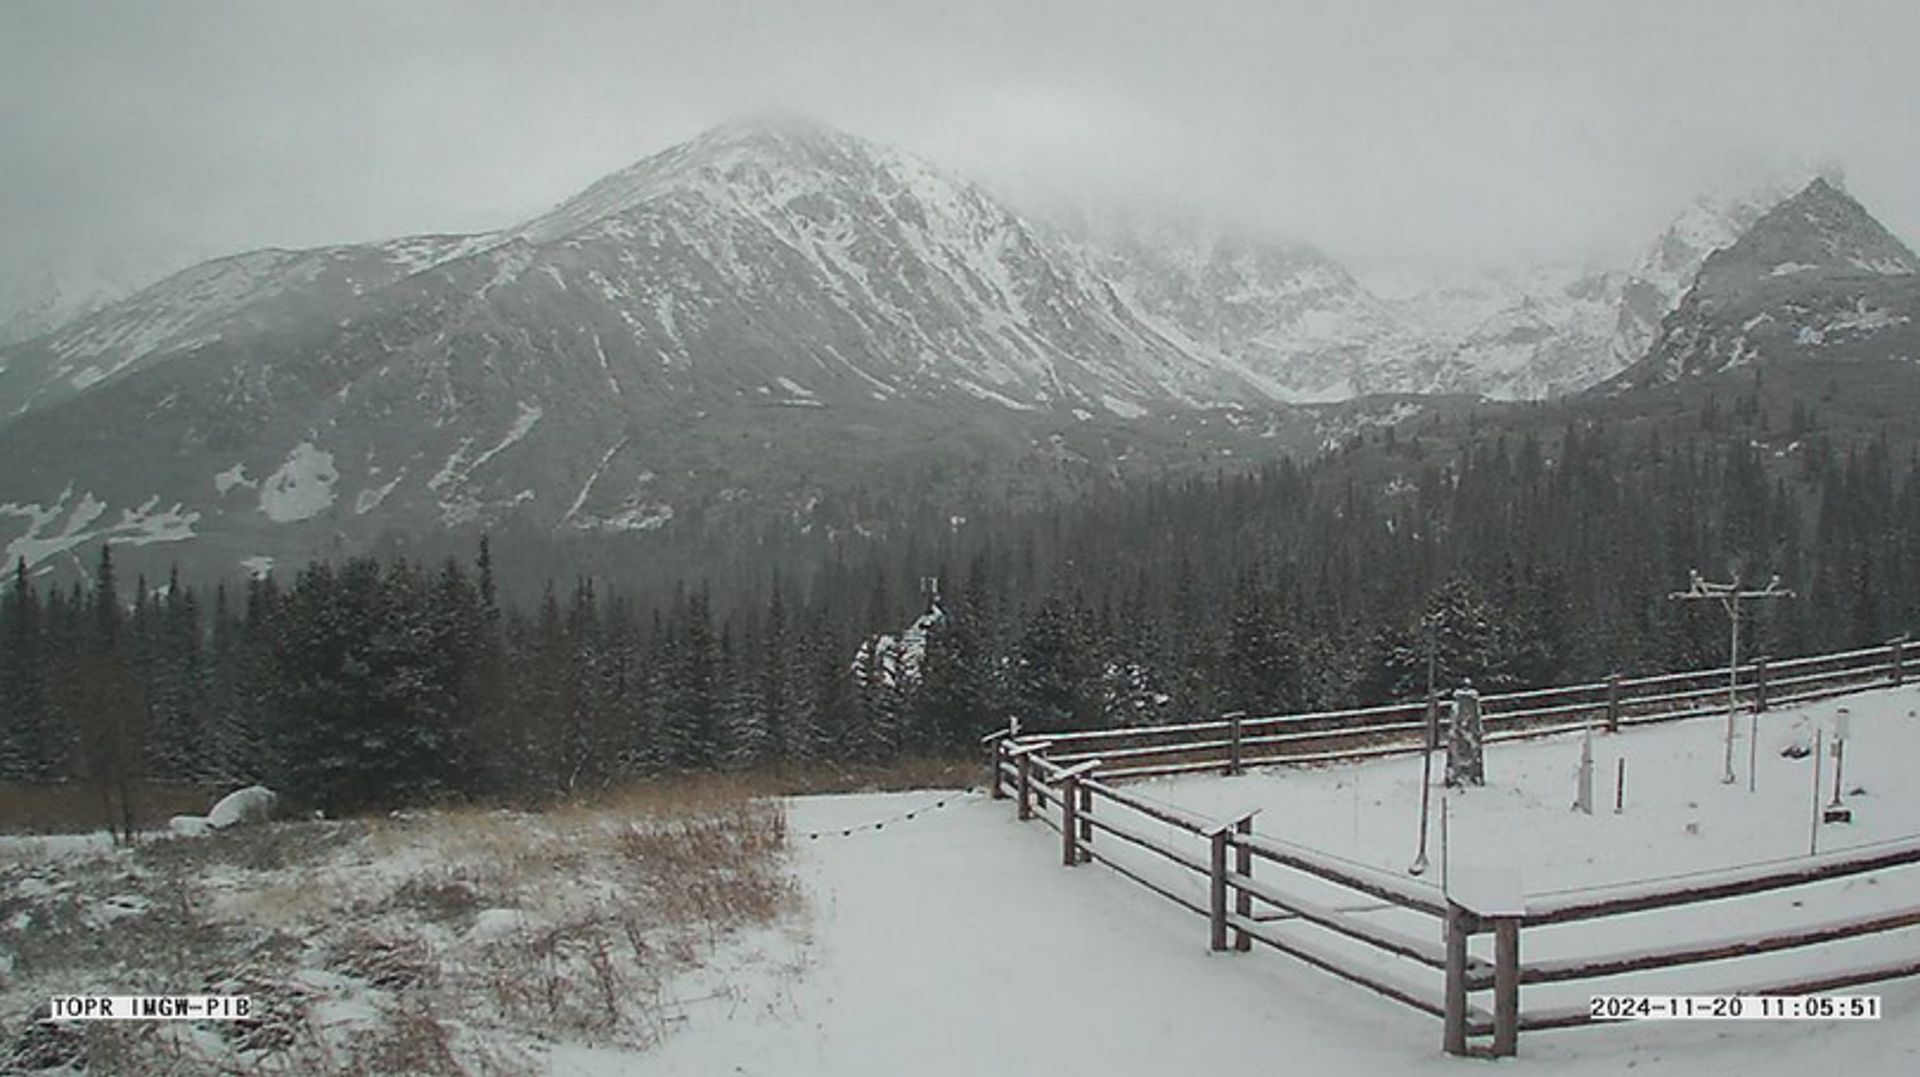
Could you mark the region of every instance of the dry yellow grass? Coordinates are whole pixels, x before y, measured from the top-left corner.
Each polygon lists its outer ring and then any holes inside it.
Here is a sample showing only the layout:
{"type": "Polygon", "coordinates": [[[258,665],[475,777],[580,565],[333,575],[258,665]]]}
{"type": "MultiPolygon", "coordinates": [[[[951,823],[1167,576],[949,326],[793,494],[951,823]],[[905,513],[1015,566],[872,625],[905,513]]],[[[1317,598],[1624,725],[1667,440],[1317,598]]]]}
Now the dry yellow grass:
{"type": "MultiPolygon", "coordinates": [[[[191,1061],[212,1071],[259,1066],[278,1072],[518,1073],[538,1071],[524,1045],[555,1036],[640,1048],[669,1033],[681,1003],[670,990],[680,972],[703,964],[738,930],[778,926],[801,909],[800,891],[788,871],[785,806],[761,776],[705,775],[637,783],[530,811],[468,805],[339,821],[277,823],[189,839],[152,841],[103,859],[47,862],[89,892],[109,885],[136,890],[188,920],[178,937],[206,940],[155,988],[205,982],[264,999],[286,1027],[227,1042],[236,1055],[197,1055],[191,1061]],[[317,966],[353,981],[363,1016],[324,1031],[307,1018],[328,1005],[325,988],[299,988],[302,969],[317,966]],[[115,864],[137,858],[147,872],[121,879],[115,864]]],[[[168,1072],[170,1044],[155,1036],[128,1038],[110,1030],[86,1037],[81,1050],[127,1072],[168,1072]]],[[[104,973],[87,961],[38,968],[23,998],[104,973]]],[[[0,1070],[5,1070],[7,1015],[0,1012],[0,1070]]],[[[147,921],[125,919],[120,934],[147,921]]]]}
{"type": "MultiPolygon", "coordinates": [[[[77,782],[47,783],[20,783],[0,782],[0,832],[32,834],[88,832],[103,829],[108,821],[97,787],[77,782]]],[[[158,828],[174,815],[206,813],[218,795],[197,786],[176,783],[142,782],[134,786],[135,825],[137,829],[158,828]]]]}

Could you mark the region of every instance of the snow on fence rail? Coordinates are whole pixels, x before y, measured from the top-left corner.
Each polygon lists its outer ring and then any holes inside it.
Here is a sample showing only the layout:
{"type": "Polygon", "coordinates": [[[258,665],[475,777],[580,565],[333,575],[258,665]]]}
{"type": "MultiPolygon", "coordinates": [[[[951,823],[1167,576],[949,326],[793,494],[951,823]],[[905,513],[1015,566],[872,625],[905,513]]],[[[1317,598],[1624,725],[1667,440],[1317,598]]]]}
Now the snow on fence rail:
{"type": "MultiPolygon", "coordinates": [[[[1577,982],[1768,954],[1920,925],[1920,906],[1809,923],[1522,964],[1519,960],[1521,930],[1732,900],[1920,864],[1920,837],[1772,864],[1747,866],[1703,874],[1686,880],[1599,888],[1530,897],[1521,913],[1485,917],[1455,905],[1449,910],[1449,938],[1493,933],[1496,950],[1493,974],[1473,968],[1448,969],[1448,997],[1491,989],[1495,995],[1493,1021],[1472,1017],[1448,1022],[1444,1040],[1450,1053],[1465,1053],[1468,1035],[1493,1035],[1492,1054],[1516,1054],[1518,1032],[1572,1027],[1595,1023],[1590,1005],[1521,1009],[1519,995],[1521,985],[1577,982]]],[[[1920,957],[1908,957],[1758,983],[1741,983],[1725,994],[1800,995],[1920,975],[1920,957]]]]}
{"type": "MultiPolygon", "coordinates": [[[[1520,908],[1472,911],[1436,886],[1253,831],[1255,812],[1220,821],[1110,784],[1118,779],[1287,761],[1350,760],[1417,749],[1399,738],[1427,728],[1427,703],[1130,729],[1020,735],[1014,726],[987,736],[992,798],[1015,799],[1020,820],[1039,820],[1060,835],[1064,866],[1097,861],[1209,922],[1211,950],[1246,952],[1255,941],[1443,1021],[1443,1047],[1449,1054],[1515,1055],[1520,1032],[1592,1024],[1590,1006],[1521,1010],[1521,986],[1578,982],[1779,952],[1920,925],[1920,906],[1732,935],[1521,963],[1522,930],[1733,900],[1920,864],[1920,837],[1773,864],[1753,865],[1681,879],[1530,896],[1520,908]],[[1492,935],[1492,961],[1471,953],[1472,938],[1492,935]],[[1472,999],[1491,991],[1491,1011],[1472,999]]],[[[1598,717],[1610,728],[1726,712],[1727,671],[1696,671],[1481,697],[1491,739],[1533,736],[1582,727],[1598,717]]],[[[1770,703],[1801,702],[1904,681],[1905,636],[1882,647],[1742,667],[1732,687],[1734,703],[1764,711],[1770,703]]],[[[1920,958],[1907,958],[1734,988],[1744,994],[1803,994],[1920,975],[1920,958]]]]}
{"type": "Polygon", "coordinates": [[[1064,866],[1097,861],[1210,923],[1210,946],[1217,951],[1248,951],[1256,941],[1430,1015],[1444,1014],[1440,975],[1446,968],[1446,951],[1428,935],[1367,917],[1350,903],[1358,897],[1378,909],[1382,902],[1436,924],[1447,912],[1438,887],[1336,859],[1315,850],[1253,834],[1253,814],[1220,821],[1142,796],[1092,777],[1103,761],[1095,759],[1068,765],[1048,756],[1054,742],[1019,742],[1009,734],[993,738],[993,797],[1016,800],[1019,819],[1040,821],[1061,836],[1064,866]],[[1355,960],[1346,950],[1355,945],[1372,953],[1374,960],[1355,960]],[[1256,878],[1256,864],[1269,865],[1256,878]]]}
{"type": "MultiPolygon", "coordinates": [[[[1881,683],[1902,684],[1912,654],[1905,636],[1878,647],[1771,662],[1763,657],[1730,671],[1726,667],[1633,678],[1614,677],[1590,684],[1481,695],[1482,715],[1490,740],[1506,740],[1580,729],[1593,720],[1610,729],[1727,712],[1730,698],[1737,709],[1757,711],[1854,692],[1881,683]]],[[[1334,761],[1416,751],[1422,747],[1429,714],[1426,702],[1405,702],[1380,706],[1277,716],[1228,715],[1218,720],[1146,727],[1050,732],[1052,761],[1066,765],[1099,757],[1107,779],[1159,776],[1219,769],[1231,775],[1247,767],[1277,762],[1334,761]]]]}

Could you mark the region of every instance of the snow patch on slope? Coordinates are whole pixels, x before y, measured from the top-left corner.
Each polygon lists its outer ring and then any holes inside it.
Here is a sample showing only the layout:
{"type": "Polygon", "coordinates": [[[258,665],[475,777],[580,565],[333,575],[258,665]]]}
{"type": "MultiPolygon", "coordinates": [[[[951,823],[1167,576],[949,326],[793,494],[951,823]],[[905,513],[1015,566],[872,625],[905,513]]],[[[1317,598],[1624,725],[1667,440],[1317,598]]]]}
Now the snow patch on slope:
{"type": "Polygon", "coordinates": [[[98,538],[126,546],[190,540],[201,515],[177,502],[161,510],[157,494],[135,508],[121,510],[119,518],[107,526],[93,527],[106,513],[109,506],[89,491],[74,501],[70,484],[51,507],[38,504],[0,503],[0,518],[26,519],[28,527],[6,545],[5,560],[10,564],[23,557],[29,566],[98,538]]]}
{"type": "Polygon", "coordinates": [[[406,472],[404,468],[393,479],[383,485],[364,489],[356,496],[354,510],[357,515],[364,515],[374,510],[389,496],[392,491],[405,477],[406,472]]]}
{"type": "Polygon", "coordinates": [[[257,490],[259,483],[246,477],[246,469],[244,463],[237,463],[228,469],[215,475],[212,480],[218,494],[224,496],[237,485],[257,490]]]}
{"type": "Polygon", "coordinates": [[[260,495],[260,511],[276,523],[295,522],[312,518],[329,508],[336,500],[334,486],[339,478],[332,454],[318,448],[310,441],[302,441],[294,447],[280,467],[265,480],[260,495]]]}

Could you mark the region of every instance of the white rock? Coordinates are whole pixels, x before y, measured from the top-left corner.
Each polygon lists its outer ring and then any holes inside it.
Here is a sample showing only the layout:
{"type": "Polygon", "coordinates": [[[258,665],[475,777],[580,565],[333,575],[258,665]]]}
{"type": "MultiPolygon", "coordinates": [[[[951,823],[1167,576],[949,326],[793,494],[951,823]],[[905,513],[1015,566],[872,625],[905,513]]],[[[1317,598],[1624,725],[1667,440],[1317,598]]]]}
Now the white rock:
{"type": "Polygon", "coordinates": [[[211,828],[208,820],[205,816],[184,815],[172,816],[167,827],[171,833],[180,836],[197,836],[207,833],[211,828]]]}
{"type": "Polygon", "coordinates": [[[213,829],[223,829],[237,824],[269,821],[273,816],[278,794],[264,786],[253,785],[236,791],[221,799],[208,814],[206,821],[213,829]]]}
{"type": "Polygon", "coordinates": [[[540,927],[539,919],[522,910],[509,908],[489,908],[479,912],[467,933],[467,938],[474,942],[488,942],[524,935],[540,927]]]}

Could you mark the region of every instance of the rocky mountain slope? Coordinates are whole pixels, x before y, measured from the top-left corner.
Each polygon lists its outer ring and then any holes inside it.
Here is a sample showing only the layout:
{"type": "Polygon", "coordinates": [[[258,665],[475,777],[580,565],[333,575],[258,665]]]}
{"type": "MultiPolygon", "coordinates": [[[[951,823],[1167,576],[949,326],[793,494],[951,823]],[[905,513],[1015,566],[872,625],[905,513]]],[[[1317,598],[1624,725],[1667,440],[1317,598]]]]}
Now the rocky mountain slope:
{"type": "Polygon", "coordinates": [[[1578,392],[1611,377],[1646,354],[1662,319],[1675,308],[1708,254],[1732,243],[1762,214],[1791,191],[1763,185],[1734,194],[1702,197],[1674,218],[1631,267],[1547,265],[1400,290],[1386,302],[1437,354],[1438,382],[1456,390],[1504,400],[1540,399],[1578,392]]]}
{"type": "Polygon", "coordinates": [[[1325,432],[1275,405],[1256,373],[1230,362],[1197,361],[1076,257],[973,188],[911,159],[812,124],[730,125],[613,175],[547,214],[500,234],[237,256],[197,267],[53,334],[0,353],[0,538],[6,557],[46,561],[104,537],[132,547],[193,541],[228,565],[363,548],[388,536],[512,528],[546,537],[642,535],[686,523],[788,519],[800,528],[882,526],[885,505],[832,515],[835,495],[864,484],[923,489],[963,505],[1158,469],[1279,436],[1313,445],[1325,432]],[[1231,410],[1209,427],[1206,407],[1264,405],[1261,415],[1231,410]]]}
{"type": "MultiPolygon", "coordinates": [[[[1317,250],[1190,229],[1132,229],[1068,238],[923,162],[808,121],[728,124],[614,174],[524,225],[479,236],[428,236],[303,251],[260,251],[204,263],[47,335],[0,350],[0,555],[66,564],[99,539],[225,569],[430,539],[464,543],[482,528],[536,545],[679,535],[693,558],[719,540],[750,545],[770,525],[804,535],[869,533],[909,510],[964,516],[1006,502],[1336,442],[1356,430],[1433,406],[1403,395],[1324,405],[1366,394],[1538,395],[1583,386],[1623,365],[1621,326],[1650,312],[1713,234],[1703,225],[1663,239],[1637,277],[1587,274],[1414,304],[1384,302],[1317,250]]],[[[1882,269],[1911,264],[1911,255],[1862,240],[1848,248],[1882,269]]],[[[1794,270],[1779,287],[1822,279],[1794,270]]]]}
{"type": "Polygon", "coordinates": [[[1709,256],[1677,309],[1661,324],[1659,335],[1646,356],[1607,385],[1613,392],[1703,377],[1759,362],[1796,359],[1837,360],[1912,360],[1920,358],[1920,336],[1913,319],[1920,311],[1920,259],[1873,218],[1859,203],[1824,179],[1819,179],[1764,214],[1734,244],[1709,256]]]}
{"type": "Polygon", "coordinates": [[[1431,342],[1327,255],[1309,246],[1231,234],[1216,228],[1182,222],[1132,220],[1105,224],[1079,242],[1088,261],[1149,324],[1199,362],[1223,365],[1248,377],[1274,399],[1301,402],[1346,400],[1372,393],[1461,391],[1463,380],[1440,368],[1431,342]]]}

